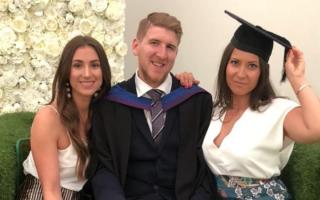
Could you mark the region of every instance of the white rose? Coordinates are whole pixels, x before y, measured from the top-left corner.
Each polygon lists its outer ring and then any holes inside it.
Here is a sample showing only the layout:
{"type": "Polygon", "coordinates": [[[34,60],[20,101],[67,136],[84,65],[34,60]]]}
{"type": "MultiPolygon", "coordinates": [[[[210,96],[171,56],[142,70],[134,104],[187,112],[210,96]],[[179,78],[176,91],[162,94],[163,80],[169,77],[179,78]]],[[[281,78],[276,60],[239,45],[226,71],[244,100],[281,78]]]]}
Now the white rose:
{"type": "Polygon", "coordinates": [[[36,73],[37,74],[39,79],[41,80],[45,80],[49,78],[53,75],[52,70],[52,68],[46,61],[42,60],[41,60],[39,64],[40,67],[37,68],[36,73]]]}
{"type": "Polygon", "coordinates": [[[68,38],[69,40],[79,35],[83,35],[81,31],[78,30],[74,30],[68,34],[68,38]]]}
{"type": "Polygon", "coordinates": [[[93,31],[91,35],[91,36],[101,43],[102,45],[104,42],[105,33],[101,31],[93,31]]]}
{"type": "Polygon", "coordinates": [[[31,67],[26,67],[25,74],[24,74],[27,80],[33,80],[34,79],[36,74],[35,73],[33,68],[31,67]]]}
{"type": "Polygon", "coordinates": [[[28,111],[35,111],[40,104],[45,104],[46,102],[44,101],[43,94],[38,91],[39,90],[33,89],[29,89],[28,92],[24,92],[23,94],[24,98],[23,103],[24,109],[28,111]]]}
{"type": "Polygon", "coordinates": [[[115,47],[115,49],[118,55],[122,57],[125,56],[128,50],[127,44],[123,42],[119,42],[115,47]]]}
{"type": "Polygon", "coordinates": [[[108,1],[104,0],[90,0],[91,5],[92,9],[96,12],[102,12],[106,9],[108,5],[108,1]]]}
{"type": "Polygon", "coordinates": [[[48,85],[44,82],[42,82],[40,83],[38,88],[40,92],[45,93],[47,93],[49,90],[48,85]]]}
{"type": "Polygon", "coordinates": [[[93,27],[92,22],[90,20],[86,19],[81,19],[80,22],[79,27],[80,31],[84,33],[84,34],[88,34],[92,31],[93,27]]]}
{"type": "Polygon", "coordinates": [[[22,65],[18,66],[16,68],[16,76],[17,76],[21,77],[25,75],[26,69],[26,67],[22,65]]]}
{"type": "Polygon", "coordinates": [[[1,0],[0,3],[0,12],[3,12],[7,11],[9,2],[5,0],[1,0]]]}
{"type": "Polygon", "coordinates": [[[15,56],[11,57],[10,62],[15,65],[22,64],[24,60],[23,56],[20,54],[16,54],[15,56]]]}
{"type": "Polygon", "coordinates": [[[45,53],[50,56],[55,57],[59,56],[60,52],[60,43],[58,38],[56,34],[52,32],[51,32],[44,34],[44,39],[45,51],[46,49],[45,53]]]}
{"type": "Polygon", "coordinates": [[[24,77],[20,77],[18,81],[19,87],[19,88],[24,89],[28,88],[27,87],[27,82],[25,78],[24,77]]]}
{"type": "Polygon", "coordinates": [[[11,71],[15,69],[15,68],[10,62],[9,64],[3,65],[3,68],[2,66],[3,73],[11,71]]]}
{"type": "Polygon", "coordinates": [[[2,99],[4,95],[3,89],[0,88],[0,99],[2,99]]]}
{"type": "Polygon", "coordinates": [[[21,33],[26,32],[28,25],[28,21],[26,20],[22,17],[17,17],[12,21],[11,26],[13,29],[14,30],[19,33],[21,33]]]}
{"type": "Polygon", "coordinates": [[[13,45],[16,39],[16,35],[12,29],[9,27],[7,26],[0,29],[0,53],[1,51],[5,52],[13,45]]]}
{"type": "Polygon", "coordinates": [[[15,6],[16,5],[12,3],[14,2],[8,4],[8,10],[12,13],[16,13],[17,11],[17,7],[15,6]]]}
{"type": "Polygon", "coordinates": [[[87,18],[93,15],[94,13],[92,9],[86,9],[82,12],[82,16],[86,18],[87,18]]]}
{"type": "Polygon", "coordinates": [[[27,9],[29,9],[31,6],[31,0],[22,0],[21,3],[22,5],[21,6],[27,9]]]}
{"type": "Polygon", "coordinates": [[[65,18],[61,16],[59,16],[58,19],[58,23],[60,28],[66,30],[64,31],[69,31],[66,29],[71,28],[70,26],[68,27],[67,28],[68,24],[65,18]]]}
{"type": "Polygon", "coordinates": [[[15,75],[14,71],[10,71],[5,73],[4,74],[4,81],[6,84],[6,86],[4,87],[11,88],[12,88],[16,86],[18,82],[18,77],[15,75]]]}
{"type": "Polygon", "coordinates": [[[42,17],[44,14],[45,13],[41,10],[36,10],[38,11],[34,11],[34,15],[38,17],[42,17]]]}
{"type": "Polygon", "coordinates": [[[108,6],[106,10],[105,15],[109,20],[116,21],[120,19],[124,14],[125,5],[123,3],[114,1],[110,1],[108,6]]]}
{"type": "Polygon", "coordinates": [[[73,24],[74,18],[74,17],[71,13],[67,13],[65,18],[66,22],[71,24],[72,22],[73,24]]]}
{"type": "Polygon", "coordinates": [[[20,103],[15,103],[13,106],[14,112],[21,112],[22,111],[22,107],[21,107],[20,103]]]}
{"type": "Polygon", "coordinates": [[[117,44],[118,43],[123,40],[123,37],[115,35],[112,35],[108,34],[110,35],[105,35],[104,42],[105,44],[109,46],[113,46],[117,44]]]}
{"type": "Polygon", "coordinates": [[[85,1],[83,0],[70,0],[69,5],[68,3],[68,7],[70,11],[75,13],[84,11],[85,9],[85,1]]]}
{"type": "Polygon", "coordinates": [[[58,24],[55,18],[52,18],[50,17],[46,19],[46,25],[45,25],[47,30],[50,31],[54,31],[58,28],[58,24]]]}
{"type": "Polygon", "coordinates": [[[15,42],[15,48],[21,53],[25,53],[26,51],[26,45],[24,40],[19,40],[15,42]]]}
{"type": "MultiPolygon", "coordinates": [[[[54,7],[51,3],[52,6],[51,7],[49,3],[49,6],[44,11],[45,16],[52,18],[55,18],[59,15],[58,12],[61,12],[62,8],[59,7],[60,4],[56,3],[54,7]]],[[[61,13],[62,15],[64,14],[62,13],[61,13]]]]}
{"type": "MultiPolygon", "coordinates": [[[[7,64],[8,61],[6,57],[0,55],[0,66],[2,64],[3,65],[7,64]]],[[[1,73],[0,75],[1,77],[1,73]]]]}
{"type": "Polygon", "coordinates": [[[66,0],[61,1],[63,2],[56,2],[54,5],[56,6],[52,6],[52,8],[56,13],[57,15],[54,17],[61,16],[65,16],[68,11],[68,4],[66,0]]]}
{"type": "Polygon", "coordinates": [[[113,73],[112,76],[112,81],[111,79],[112,85],[114,85],[124,80],[124,75],[121,73],[113,73]]]}
{"type": "Polygon", "coordinates": [[[36,11],[43,11],[47,6],[49,2],[49,0],[33,0],[32,3],[32,9],[36,11]]]}
{"type": "Polygon", "coordinates": [[[10,113],[15,112],[14,107],[13,109],[13,105],[9,104],[8,104],[4,106],[1,111],[3,113],[10,113]]]}

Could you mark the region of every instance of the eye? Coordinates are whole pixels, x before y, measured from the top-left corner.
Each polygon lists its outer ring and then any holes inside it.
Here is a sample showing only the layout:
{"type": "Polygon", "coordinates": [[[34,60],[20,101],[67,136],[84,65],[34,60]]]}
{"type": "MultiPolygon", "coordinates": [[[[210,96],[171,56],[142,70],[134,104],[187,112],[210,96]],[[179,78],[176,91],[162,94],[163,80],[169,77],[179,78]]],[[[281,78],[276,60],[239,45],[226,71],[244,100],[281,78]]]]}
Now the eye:
{"type": "Polygon", "coordinates": [[[176,46],[174,45],[167,45],[167,48],[173,51],[177,50],[176,49],[176,46]]]}
{"type": "Polygon", "coordinates": [[[149,43],[153,46],[157,46],[159,42],[155,40],[151,40],[149,43]]]}
{"type": "Polygon", "coordinates": [[[250,63],[248,66],[249,69],[253,70],[258,68],[258,65],[254,63],[250,63]]]}
{"type": "Polygon", "coordinates": [[[92,64],[92,67],[95,68],[100,68],[100,63],[98,62],[96,62],[92,64]]]}
{"type": "Polygon", "coordinates": [[[232,59],[228,62],[233,65],[236,65],[240,62],[238,60],[232,59]]]}
{"type": "Polygon", "coordinates": [[[77,63],[73,63],[72,66],[72,67],[76,68],[80,68],[81,67],[81,63],[75,62],[77,63]]]}

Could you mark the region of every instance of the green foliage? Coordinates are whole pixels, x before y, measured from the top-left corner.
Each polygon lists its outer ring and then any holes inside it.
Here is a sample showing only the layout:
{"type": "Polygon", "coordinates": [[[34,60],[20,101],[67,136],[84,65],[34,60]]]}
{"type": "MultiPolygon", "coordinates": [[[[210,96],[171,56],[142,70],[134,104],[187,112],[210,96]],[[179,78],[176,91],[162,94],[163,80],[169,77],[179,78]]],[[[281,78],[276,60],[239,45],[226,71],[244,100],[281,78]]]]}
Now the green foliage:
{"type": "Polygon", "coordinates": [[[15,191],[16,164],[15,144],[18,139],[21,138],[29,137],[31,124],[35,113],[27,112],[17,113],[5,114],[0,116],[0,177],[0,200],[7,200],[14,199],[15,191]]]}
{"type": "Polygon", "coordinates": [[[319,200],[320,194],[320,144],[314,144],[310,145],[302,144],[296,144],[292,155],[287,166],[285,168],[282,173],[282,178],[288,188],[289,191],[292,195],[294,199],[299,200],[319,200]]]}

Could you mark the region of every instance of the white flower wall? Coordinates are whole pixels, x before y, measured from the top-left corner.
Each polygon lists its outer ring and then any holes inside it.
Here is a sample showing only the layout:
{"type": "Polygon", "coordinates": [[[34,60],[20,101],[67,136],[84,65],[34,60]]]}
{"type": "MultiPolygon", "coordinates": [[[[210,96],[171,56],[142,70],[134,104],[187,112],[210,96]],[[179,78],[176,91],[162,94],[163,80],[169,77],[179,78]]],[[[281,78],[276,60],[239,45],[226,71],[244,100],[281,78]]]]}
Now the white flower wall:
{"type": "Polygon", "coordinates": [[[77,35],[82,34],[90,35],[99,41],[104,47],[108,57],[112,73],[112,82],[115,83],[124,79],[124,56],[127,52],[127,46],[123,40],[124,35],[125,19],[124,13],[125,5],[125,0],[0,0],[0,114],[11,112],[28,111],[36,111],[39,105],[47,103],[51,97],[51,86],[61,52],[64,46],[69,39],[77,35]]]}

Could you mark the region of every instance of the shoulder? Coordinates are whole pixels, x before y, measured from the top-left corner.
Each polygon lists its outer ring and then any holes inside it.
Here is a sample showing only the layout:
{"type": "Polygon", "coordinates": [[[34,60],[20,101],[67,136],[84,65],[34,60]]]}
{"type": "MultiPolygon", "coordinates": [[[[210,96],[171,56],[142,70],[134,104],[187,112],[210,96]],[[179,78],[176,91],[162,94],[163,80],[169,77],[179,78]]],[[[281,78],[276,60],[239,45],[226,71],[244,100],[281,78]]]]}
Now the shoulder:
{"type": "Polygon", "coordinates": [[[54,138],[58,137],[57,130],[61,129],[63,127],[61,123],[59,115],[56,110],[52,107],[48,105],[41,108],[39,110],[36,114],[32,124],[31,131],[31,136],[33,137],[37,137],[54,138]]]}
{"type": "Polygon", "coordinates": [[[44,106],[39,109],[35,116],[34,121],[44,123],[47,125],[58,120],[59,120],[59,115],[55,106],[51,105],[46,105],[48,106],[44,106]]]}
{"type": "Polygon", "coordinates": [[[277,98],[273,99],[269,106],[270,108],[270,109],[282,111],[280,110],[290,110],[298,106],[299,106],[299,104],[292,100],[285,98],[277,98]]]}

